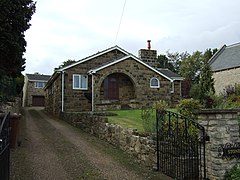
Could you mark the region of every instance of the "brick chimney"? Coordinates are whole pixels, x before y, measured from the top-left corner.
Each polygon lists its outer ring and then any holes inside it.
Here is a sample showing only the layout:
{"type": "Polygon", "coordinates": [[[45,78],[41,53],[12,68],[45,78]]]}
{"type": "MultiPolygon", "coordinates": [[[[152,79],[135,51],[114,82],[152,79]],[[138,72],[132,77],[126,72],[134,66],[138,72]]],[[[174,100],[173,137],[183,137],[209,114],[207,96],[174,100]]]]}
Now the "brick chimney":
{"type": "Polygon", "coordinates": [[[142,61],[151,66],[155,68],[157,67],[157,51],[155,50],[151,50],[151,40],[148,40],[147,43],[148,43],[147,45],[147,49],[140,49],[138,53],[139,53],[139,57],[142,61]]]}

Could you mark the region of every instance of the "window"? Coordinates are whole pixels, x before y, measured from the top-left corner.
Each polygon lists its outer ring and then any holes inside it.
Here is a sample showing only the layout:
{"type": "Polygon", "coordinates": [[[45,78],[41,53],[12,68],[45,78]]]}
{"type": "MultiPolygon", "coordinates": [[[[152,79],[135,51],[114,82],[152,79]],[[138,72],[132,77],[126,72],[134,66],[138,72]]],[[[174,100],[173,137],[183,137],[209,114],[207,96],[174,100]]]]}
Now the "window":
{"type": "Polygon", "coordinates": [[[170,87],[170,93],[174,93],[174,82],[171,82],[170,87]]]}
{"type": "Polygon", "coordinates": [[[74,74],[73,77],[73,89],[87,90],[88,88],[88,76],[86,75],[82,75],[74,74]]]}
{"type": "Polygon", "coordinates": [[[150,87],[153,88],[159,88],[160,87],[160,83],[158,79],[154,77],[152,79],[151,77],[150,83],[150,87]]]}
{"type": "Polygon", "coordinates": [[[40,82],[35,82],[35,88],[44,88],[45,84],[45,82],[38,81],[40,82]]]}

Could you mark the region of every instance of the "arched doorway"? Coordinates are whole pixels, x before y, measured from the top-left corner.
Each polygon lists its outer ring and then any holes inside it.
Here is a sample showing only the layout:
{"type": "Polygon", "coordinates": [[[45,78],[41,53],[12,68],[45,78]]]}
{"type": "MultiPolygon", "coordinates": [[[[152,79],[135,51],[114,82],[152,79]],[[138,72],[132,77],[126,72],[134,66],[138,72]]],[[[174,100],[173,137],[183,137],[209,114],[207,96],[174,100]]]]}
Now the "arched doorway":
{"type": "Polygon", "coordinates": [[[114,105],[118,105],[118,107],[123,107],[121,106],[130,104],[130,101],[134,99],[135,99],[135,87],[133,82],[131,78],[127,75],[123,73],[113,73],[109,75],[108,75],[103,81],[101,85],[100,92],[100,101],[104,104],[110,104],[108,105],[114,107],[114,105]]]}

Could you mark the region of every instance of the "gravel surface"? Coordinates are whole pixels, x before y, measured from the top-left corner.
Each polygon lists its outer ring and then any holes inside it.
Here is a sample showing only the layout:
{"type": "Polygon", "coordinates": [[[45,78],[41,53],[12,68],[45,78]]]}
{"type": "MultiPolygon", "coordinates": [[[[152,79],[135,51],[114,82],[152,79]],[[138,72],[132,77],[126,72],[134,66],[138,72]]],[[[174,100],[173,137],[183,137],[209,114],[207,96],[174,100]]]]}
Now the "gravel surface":
{"type": "Polygon", "coordinates": [[[22,145],[11,151],[11,160],[10,175],[13,180],[17,179],[21,180],[35,179],[48,180],[89,179],[129,180],[156,179],[166,179],[158,173],[143,169],[133,161],[129,164],[121,162],[121,157],[119,161],[107,152],[116,152],[118,156],[127,157],[123,152],[119,153],[114,147],[92,136],[87,134],[76,128],[64,122],[46,115],[41,108],[24,108],[24,118],[21,119],[20,134],[19,138],[22,145]]]}

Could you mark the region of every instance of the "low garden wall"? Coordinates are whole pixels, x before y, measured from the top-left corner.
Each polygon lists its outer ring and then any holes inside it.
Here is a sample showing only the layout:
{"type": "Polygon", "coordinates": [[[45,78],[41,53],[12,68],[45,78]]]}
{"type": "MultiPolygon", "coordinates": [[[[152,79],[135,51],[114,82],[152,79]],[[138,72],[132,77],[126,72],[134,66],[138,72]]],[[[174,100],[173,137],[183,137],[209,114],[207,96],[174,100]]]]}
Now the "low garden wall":
{"type": "Polygon", "coordinates": [[[103,139],[112,144],[127,152],[131,155],[135,157],[139,162],[143,163],[148,166],[153,167],[156,163],[156,146],[155,142],[149,137],[140,137],[136,129],[127,129],[117,125],[107,123],[107,118],[101,116],[105,114],[94,114],[90,112],[76,113],[65,113],[65,112],[61,114],[61,119],[68,122],[74,126],[78,127],[102,139],[103,139]]]}

